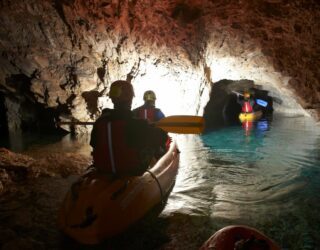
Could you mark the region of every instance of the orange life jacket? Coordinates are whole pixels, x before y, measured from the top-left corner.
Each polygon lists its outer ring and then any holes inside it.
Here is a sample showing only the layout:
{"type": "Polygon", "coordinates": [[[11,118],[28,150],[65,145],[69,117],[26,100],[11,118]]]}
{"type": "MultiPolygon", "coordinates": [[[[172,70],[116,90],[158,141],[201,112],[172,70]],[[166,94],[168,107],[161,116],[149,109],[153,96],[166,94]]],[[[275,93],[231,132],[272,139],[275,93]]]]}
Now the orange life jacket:
{"type": "Polygon", "coordinates": [[[253,108],[249,101],[245,101],[243,104],[242,108],[242,112],[247,113],[251,113],[253,112],[253,108]]]}
{"type": "Polygon", "coordinates": [[[117,175],[127,175],[136,169],[140,166],[140,162],[138,150],[129,146],[126,139],[126,128],[127,122],[124,120],[117,120],[109,121],[102,119],[95,124],[96,133],[96,137],[95,146],[92,154],[95,167],[105,173],[117,175]]]}
{"type": "Polygon", "coordinates": [[[153,107],[140,107],[138,110],[138,118],[145,119],[149,120],[150,122],[154,122],[156,117],[156,109],[153,107]]]}

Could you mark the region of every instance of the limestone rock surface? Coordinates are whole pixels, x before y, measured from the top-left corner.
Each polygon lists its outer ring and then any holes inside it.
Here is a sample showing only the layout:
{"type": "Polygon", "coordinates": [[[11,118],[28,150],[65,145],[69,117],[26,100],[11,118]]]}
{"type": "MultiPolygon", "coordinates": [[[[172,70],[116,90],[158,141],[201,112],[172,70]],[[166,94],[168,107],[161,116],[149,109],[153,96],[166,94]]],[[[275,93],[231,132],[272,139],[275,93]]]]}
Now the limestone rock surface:
{"type": "Polygon", "coordinates": [[[111,103],[106,94],[112,81],[119,79],[126,79],[132,82],[136,90],[136,97],[132,106],[141,105],[143,92],[148,89],[155,89],[158,95],[158,104],[167,115],[178,114],[202,114],[204,107],[208,101],[211,85],[223,79],[236,80],[248,79],[253,81],[274,96],[282,98],[284,103],[275,110],[286,112],[318,115],[320,108],[320,73],[319,69],[320,53],[320,5],[318,0],[188,0],[184,1],[174,0],[160,1],[138,0],[3,0],[0,4],[0,90],[5,100],[9,127],[18,127],[24,124],[35,124],[39,116],[34,109],[41,107],[41,112],[46,112],[57,119],[68,120],[72,119],[85,121],[95,119],[103,107],[109,107],[111,103]]]}

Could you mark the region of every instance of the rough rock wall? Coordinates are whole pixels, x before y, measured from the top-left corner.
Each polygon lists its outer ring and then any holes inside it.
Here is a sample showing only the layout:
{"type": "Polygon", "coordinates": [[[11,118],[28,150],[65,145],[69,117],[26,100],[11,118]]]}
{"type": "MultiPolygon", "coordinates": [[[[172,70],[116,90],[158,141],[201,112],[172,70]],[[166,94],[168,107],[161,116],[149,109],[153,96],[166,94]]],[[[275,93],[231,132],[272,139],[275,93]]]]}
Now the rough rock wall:
{"type": "Polygon", "coordinates": [[[320,50],[318,46],[320,39],[320,6],[317,0],[215,0],[171,0],[163,1],[141,0],[3,0],[0,4],[0,51],[0,89],[16,108],[24,105],[26,101],[40,104],[44,107],[54,109],[56,116],[83,120],[94,119],[103,106],[110,106],[110,100],[105,96],[111,82],[118,79],[130,79],[137,90],[133,106],[140,104],[143,92],[149,88],[153,88],[159,93],[158,104],[168,114],[201,114],[209,96],[210,84],[223,79],[239,80],[244,79],[252,80],[275,95],[283,98],[285,102],[279,109],[303,113],[303,108],[319,111],[320,91],[320,72],[317,67],[320,58],[320,50]],[[17,79],[27,79],[21,82],[17,79]]]}

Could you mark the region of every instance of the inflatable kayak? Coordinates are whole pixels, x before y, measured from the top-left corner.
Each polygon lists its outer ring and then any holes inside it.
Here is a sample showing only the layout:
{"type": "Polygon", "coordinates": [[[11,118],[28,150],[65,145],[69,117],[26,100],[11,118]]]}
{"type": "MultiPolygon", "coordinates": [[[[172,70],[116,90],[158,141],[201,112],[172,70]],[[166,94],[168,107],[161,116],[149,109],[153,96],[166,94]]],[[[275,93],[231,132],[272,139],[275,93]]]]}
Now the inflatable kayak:
{"type": "Polygon", "coordinates": [[[239,115],[239,119],[241,123],[242,121],[242,123],[246,121],[254,121],[259,120],[262,116],[262,111],[255,111],[257,112],[247,113],[240,113],[239,115]]]}
{"type": "Polygon", "coordinates": [[[218,231],[213,235],[203,244],[199,250],[221,250],[254,249],[261,250],[265,249],[272,250],[280,250],[280,248],[276,243],[261,232],[253,228],[247,226],[239,225],[232,225],[224,228],[218,231]]]}
{"type": "Polygon", "coordinates": [[[83,244],[97,244],[107,239],[117,235],[123,232],[146,215],[150,210],[166,201],[175,183],[179,162],[179,153],[176,143],[172,142],[169,149],[166,154],[159,159],[152,167],[141,176],[124,177],[116,179],[112,179],[107,176],[99,175],[94,171],[81,177],[77,182],[72,185],[64,200],[58,216],[58,225],[61,231],[75,240],[83,244]]]}

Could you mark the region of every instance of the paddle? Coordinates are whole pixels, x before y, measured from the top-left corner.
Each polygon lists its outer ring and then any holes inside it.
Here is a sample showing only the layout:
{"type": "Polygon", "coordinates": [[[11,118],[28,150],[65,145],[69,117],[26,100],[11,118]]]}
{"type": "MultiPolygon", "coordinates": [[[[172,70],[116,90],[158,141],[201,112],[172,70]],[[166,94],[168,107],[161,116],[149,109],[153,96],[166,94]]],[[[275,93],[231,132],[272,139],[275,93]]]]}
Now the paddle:
{"type": "Polygon", "coordinates": [[[259,105],[263,107],[267,107],[268,104],[269,103],[261,99],[256,99],[256,103],[259,105]]]}
{"type": "MultiPolygon", "coordinates": [[[[173,133],[184,134],[199,134],[203,132],[205,127],[204,122],[204,118],[200,116],[182,115],[178,115],[174,116],[171,116],[165,117],[160,120],[157,122],[153,123],[155,126],[160,128],[167,132],[173,133]]],[[[57,122],[57,125],[93,125],[94,123],[95,122],[90,122],[70,121],[60,121],[62,122],[57,122]]]]}
{"type": "MultiPolygon", "coordinates": [[[[261,106],[264,107],[266,107],[268,104],[269,103],[261,99],[256,99],[256,103],[261,106]]],[[[240,93],[235,91],[232,91],[233,94],[234,92],[234,94],[243,96],[244,95],[240,93]]]]}
{"type": "MultiPolygon", "coordinates": [[[[277,104],[282,104],[282,102],[283,102],[281,98],[273,96],[270,96],[274,102],[279,103],[277,104]]],[[[265,101],[261,99],[255,99],[257,100],[257,104],[259,104],[261,106],[266,107],[268,103],[265,101]]],[[[232,91],[232,93],[243,96],[244,95],[236,91],[232,91]]]]}

